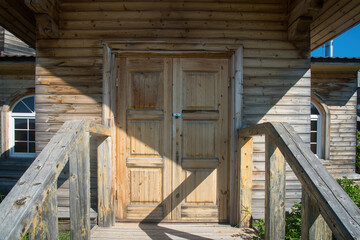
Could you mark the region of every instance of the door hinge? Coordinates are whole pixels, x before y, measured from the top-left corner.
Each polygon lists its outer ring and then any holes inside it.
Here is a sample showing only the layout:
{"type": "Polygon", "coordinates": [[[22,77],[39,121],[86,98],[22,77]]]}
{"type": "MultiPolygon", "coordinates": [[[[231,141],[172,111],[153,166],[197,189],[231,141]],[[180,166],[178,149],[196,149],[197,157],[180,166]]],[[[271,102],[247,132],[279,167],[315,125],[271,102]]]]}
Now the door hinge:
{"type": "Polygon", "coordinates": [[[117,88],[119,85],[119,78],[116,78],[115,85],[117,88]]]}
{"type": "Polygon", "coordinates": [[[228,88],[232,87],[231,86],[232,78],[230,76],[228,79],[228,88]]]}

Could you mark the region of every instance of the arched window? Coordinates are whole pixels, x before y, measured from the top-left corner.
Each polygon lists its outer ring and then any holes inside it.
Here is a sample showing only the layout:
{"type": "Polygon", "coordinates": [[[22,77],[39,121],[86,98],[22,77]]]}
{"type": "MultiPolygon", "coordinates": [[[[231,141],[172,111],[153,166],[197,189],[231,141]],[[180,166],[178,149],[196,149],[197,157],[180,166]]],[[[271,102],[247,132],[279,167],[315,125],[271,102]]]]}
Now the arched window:
{"type": "Polygon", "coordinates": [[[26,96],[15,103],[11,109],[10,114],[9,131],[9,138],[10,156],[15,157],[35,157],[35,109],[34,96],[26,96]]]}
{"type": "Polygon", "coordinates": [[[323,143],[323,135],[324,137],[323,128],[323,117],[320,110],[318,108],[315,104],[311,103],[311,138],[310,143],[312,152],[318,156],[319,158],[323,158],[323,147],[322,149],[323,143]]]}

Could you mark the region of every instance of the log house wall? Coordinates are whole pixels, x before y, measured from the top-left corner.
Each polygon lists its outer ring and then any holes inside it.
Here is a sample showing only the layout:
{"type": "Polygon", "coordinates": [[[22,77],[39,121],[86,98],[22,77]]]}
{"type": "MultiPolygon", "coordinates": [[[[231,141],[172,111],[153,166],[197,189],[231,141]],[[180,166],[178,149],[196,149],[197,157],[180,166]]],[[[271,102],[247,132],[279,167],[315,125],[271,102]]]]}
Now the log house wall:
{"type": "MultiPolygon", "coordinates": [[[[310,66],[310,60],[300,54],[294,45],[287,40],[287,21],[286,4],[281,0],[251,1],[247,0],[222,2],[216,1],[193,1],[189,2],[179,1],[163,2],[159,1],[147,2],[127,2],[72,0],[63,0],[60,6],[59,39],[37,39],[36,92],[36,105],[37,113],[36,126],[37,152],[41,151],[63,122],[70,119],[91,119],[101,123],[102,99],[103,43],[109,41],[164,41],[169,43],[184,42],[196,42],[206,46],[207,42],[218,44],[219,48],[227,50],[227,45],[235,44],[244,46],[243,64],[244,68],[243,79],[244,96],[243,105],[243,126],[247,126],[265,121],[285,121],[291,124],[307,143],[309,142],[310,122],[310,77],[306,74],[310,66]]],[[[262,214],[261,207],[264,201],[264,152],[263,139],[259,138],[255,140],[254,169],[254,213],[262,214]]],[[[298,186],[289,180],[289,198],[294,199],[301,197],[298,186]]],[[[289,179],[294,180],[289,171],[289,179]]]]}
{"type": "Polygon", "coordinates": [[[347,175],[355,174],[356,144],[356,140],[357,116],[356,112],[357,102],[357,69],[360,69],[360,65],[338,65],[331,64],[327,65],[312,65],[311,70],[312,80],[311,84],[312,92],[318,96],[328,108],[329,114],[330,115],[329,122],[330,133],[329,140],[329,158],[324,160],[330,161],[327,163],[329,171],[335,176],[340,177],[347,175]]]}

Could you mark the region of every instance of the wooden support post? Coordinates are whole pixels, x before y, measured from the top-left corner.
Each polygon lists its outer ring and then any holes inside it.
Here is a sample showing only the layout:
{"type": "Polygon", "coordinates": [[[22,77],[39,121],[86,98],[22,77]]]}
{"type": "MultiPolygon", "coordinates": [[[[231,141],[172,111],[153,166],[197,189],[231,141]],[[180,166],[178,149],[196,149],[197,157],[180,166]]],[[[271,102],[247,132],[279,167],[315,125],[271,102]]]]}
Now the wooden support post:
{"type": "Polygon", "coordinates": [[[111,154],[111,142],[109,137],[99,144],[98,151],[98,225],[101,227],[109,227],[114,225],[115,221],[114,212],[114,208],[111,191],[112,177],[111,167],[112,163],[111,154]]]}
{"type": "Polygon", "coordinates": [[[308,194],[307,194],[303,188],[302,195],[302,215],[301,240],[332,240],[332,233],[330,229],[324,219],[319,212],[319,211],[315,204],[311,200],[308,194]]]}
{"type": "Polygon", "coordinates": [[[45,200],[39,210],[38,215],[34,219],[29,229],[29,239],[34,240],[39,239],[58,240],[58,222],[57,197],[56,193],[57,189],[56,183],[46,191],[47,196],[45,200]]]}
{"type": "Polygon", "coordinates": [[[280,239],[285,239],[285,168],[285,161],[284,157],[280,151],[278,147],[274,146],[271,138],[266,134],[265,145],[265,204],[265,240],[280,239]]]}
{"type": "Polygon", "coordinates": [[[249,137],[239,137],[239,161],[238,167],[239,165],[238,195],[239,202],[238,210],[239,208],[237,223],[239,227],[250,227],[251,223],[251,219],[252,213],[251,209],[252,193],[252,177],[253,171],[252,173],[253,161],[253,138],[249,137]]]}
{"type": "Polygon", "coordinates": [[[74,146],[74,150],[71,152],[69,161],[70,171],[70,211],[71,239],[90,239],[90,164],[89,133],[84,131],[82,139],[74,146]]]}

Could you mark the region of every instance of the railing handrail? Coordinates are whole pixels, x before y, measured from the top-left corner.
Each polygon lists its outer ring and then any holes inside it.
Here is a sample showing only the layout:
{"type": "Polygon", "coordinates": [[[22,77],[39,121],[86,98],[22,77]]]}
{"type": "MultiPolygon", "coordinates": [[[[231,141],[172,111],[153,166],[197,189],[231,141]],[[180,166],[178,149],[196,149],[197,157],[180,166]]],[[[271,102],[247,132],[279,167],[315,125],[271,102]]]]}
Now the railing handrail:
{"type": "Polygon", "coordinates": [[[87,137],[86,141],[89,141],[88,133],[98,136],[102,136],[106,137],[110,136],[110,128],[96,124],[88,120],[66,121],[63,125],[41,152],[31,165],[22,176],[0,205],[0,239],[21,239],[23,235],[27,232],[34,219],[37,215],[49,193],[56,183],[61,172],[68,161],[71,154],[75,151],[82,139],[87,137]]]}
{"type": "Polygon", "coordinates": [[[248,137],[256,135],[269,135],[274,144],[278,147],[291,168],[296,175],[311,200],[316,204],[325,220],[335,236],[339,239],[360,239],[360,210],[342,188],[324,167],[320,161],[310,149],[308,145],[304,143],[300,137],[290,125],[286,123],[274,122],[267,122],[238,130],[239,137],[248,137]]]}

